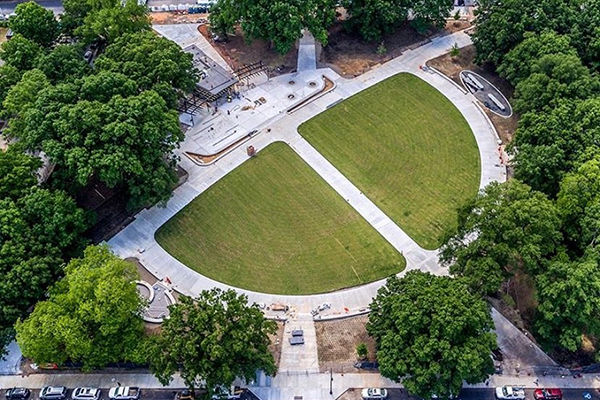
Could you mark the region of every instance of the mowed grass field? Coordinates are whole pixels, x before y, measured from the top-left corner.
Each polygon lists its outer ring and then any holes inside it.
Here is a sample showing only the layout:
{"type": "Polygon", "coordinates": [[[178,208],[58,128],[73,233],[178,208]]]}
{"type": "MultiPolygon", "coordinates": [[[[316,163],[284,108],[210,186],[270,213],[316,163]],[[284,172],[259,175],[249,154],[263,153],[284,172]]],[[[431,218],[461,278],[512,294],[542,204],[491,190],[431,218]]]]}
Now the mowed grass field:
{"type": "Polygon", "coordinates": [[[249,290],[281,294],[308,294],[325,292],[361,284],[380,279],[401,271],[405,265],[405,259],[297,155],[284,143],[278,142],[268,146],[200,195],[159,229],[156,234],[157,241],[163,248],[187,266],[213,279],[249,290]]]}
{"type": "Polygon", "coordinates": [[[421,246],[428,249],[436,249],[441,243],[440,238],[444,231],[456,225],[456,208],[477,194],[480,178],[480,161],[476,141],[465,119],[449,100],[427,83],[411,74],[400,73],[357,94],[302,124],[298,132],[305,138],[421,246]]]}

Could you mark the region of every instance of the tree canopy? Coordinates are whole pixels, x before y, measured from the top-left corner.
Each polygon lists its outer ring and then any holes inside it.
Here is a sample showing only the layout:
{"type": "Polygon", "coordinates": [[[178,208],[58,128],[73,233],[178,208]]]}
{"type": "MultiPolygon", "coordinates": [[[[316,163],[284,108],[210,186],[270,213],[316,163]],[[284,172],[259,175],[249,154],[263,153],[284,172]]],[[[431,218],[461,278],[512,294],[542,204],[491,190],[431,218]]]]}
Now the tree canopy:
{"type": "Polygon", "coordinates": [[[595,247],[599,244],[600,234],[600,156],[595,156],[594,158],[584,163],[574,171],[566,175],[561,184],[557,199],[557,205],[563,220],[564,230],[568,239],[582,253],[590,246],[595,247]]]}
{"type": "Polygon", "coordinates": [[[65,268],[65,276],[51,289],[49,299],[37,304],[32,314],[25,320],[16,324],[17,340],[24,354],[39,363],[56,363],[60,365],[67,361],[81,362],[85,370],[106,366],[108,363],[126,360],[140,360],[139,347],[143,342],[143,324],[140,314],[144,304],[138,292],[134,281],[138,276],[134,265],[115,256],[109,251],[107,246],[90,246],[85,250],[83,258],[71,260],[65,268]]]}
{"type": "Polygon", "coordinates": [[[562,99],[584,99],[589,97],[600,89],[600,82],[597,76],[592,75],[587,67],[582,64],[578,56],[574,54],[562,54],[547,54],[542,56],[531,65],[531,74],[516,85],[513,104],[516,112],[521,113],[532,111],[540,111],[557,106],[562,99]]]}
{"type": "Polygon", "coordinates": [[[24,37],[44,47],[48,47],[55,41],[58,36],[59,30],[59,25],[52,11],[45,8],[31,0],[27,2],[18,4],[15,10],[15,15],[9,19],[9,27],[14,32],[20,34],[24,37]]]}
{"type": "Polygon", "coordinates": [[[423,398],[430,398],[434,394],[441,398],[457,395],[464,381],[471,383],[481,382],[494,370],[490,352],[496,347],[495,335],[491,332],[493,325],[488,304],[478,296],[472,294],[462,280],[443,276],[436,276],[419,271],[409,271],[404,278],[390,277],[371,303],[367,331],[376,341],[377,357],[381,374],[395,381],[401,381],[408,391],[423,398]]]}
{"type": "Polygon", "coordinates": [[[520,120],[519,125],[509,149],[514,156],[512,163],[515,169],[515,176],[522,180],[533,188],[554,197],[558,191],[559,184],[565,173],[577,165],[590,147],[596,147],[600,136],[600,96],[582,101],[564,101],[551,110],[542,113],[532,112],[524,114],[520,120]]]}
{"type": "Polygon", "coordinates": [[[42,53],[42,48],[36,43],[26,38],[19,34],[15,34],[10,40],[3,43],[0,47],[0,57],[7,65],[15,68],[20,71],[26,71],[34,67],[42,53]]]}
{"type": "Polygon", "coordinates": [[[52,84],[65,81],[71,81],[82,77],[91,72],[89,65],[84,60],[82,51],[79,46],[71,45],[58,45],[51,51],[38,58],[37,68],[42,71],[52,84]]]}
{"type": "Polygon", "coordinates": [[[571,261],[566,257],[560,257],[549,264],[547,271],[538,276],[536,281],[538,305],[535,324],[536,330],[544,343],[551,347],[562,347],[570,351],[574,352],[580,348],[583,333],[598,337],[600,333],[600,321],[598,317],[600,310],[600,273],[599,256],[596,250],[591,250],[579,260],[571,261]]]}
{"type": "Polygon", "coordinates": [[[203,291],[196,300],[182,295],[177,304],[170,306],[170,317],[163,322],[161,333],[153,338],[149,354],[150,368],[164,386],[170,382],[174,373],[179,372],[186,385],[193,390],[196,382],[204,382],[207,388],[206,399],[210,399],[214,388],[222,385],[228,388],[236,377],[244,378],[248,381],[254,378],[256,370],[262,370],[269,375],[276,373],[276,365],[268,348],[270,341],[268,336],[276,331],[275,322],[266,319],[256,304],[249,306],[245,295],[237,295],[233,290],[224,291],[213,289],[203,291]]]}
{"type": "MultiPolygon", "coordinates": [[[[0,199],[0,272],[4,278],[0,281],[0,333],[1,338],[0,347],[3,348],[11,335],[14,322],[20,317],[40,298],[55,279],[61,275],[63,262],[80,251],[85,241],[83,233],[87,227],[87,220],[82,210],[78,209],[73,199],[63,192],[40,189],[35,186],[25,190],[25,182],[34,183],[29,176],[38,165],[35,161],[11,155],[13,150],[9,150],[9,156],[3,155],[3,163],[14,162],[14,173],[24,178],[21,188],[11,187],[9,192],[19,190],[23,193],[17,199],[6,197],[0,199]],[[31,168],[28,174],[26,166],[31,168]]],[[[13,177],[8,177],[2,183],[11,184],[13,177]]]]}
{"type": "Polygon", "coordinates": [[[556,207],[546,196],[515,180],[511,180],[503,184],[491,183],[470,203],[465,206],[459,211],[457,232],[447,238],[441,249],[441,260],[445,265],[449,265],[451,274],[463,276],[473,290],[482,294],[490,294],[496,292],[504,280],[517,269],[521,268],[528,273],[537,273],[546,256],[553,256],[561,242],[560,221],[556,207]]]}
{"type": "Polygon", "coordinates": [[[29,189],[37,184],[37,178],[35,172],[41,165],[41,161],[39,158],[30,156],[23,153],[12,147],[4,151],[0,151],[0,199],[11,198],[9,199],[16,200],[23,196],[29,189]]]}
{"type": "Polygon", "coordinates": [[[382,40],[384,36],[391,33],[397,26],[408,18],[408,11],[407,2],[403,0],[344,0],[343,5],[346,9],[350,17],[347,23],[349,28],[358,32],[366,41],[375,41],[382,40]]]}
{"type": "MultiPolygon", "coordinates": [[[[94,175],[110,187],[125,185],[130,195],[130,204],[133,208],[167,200],[177,179],[175,172],[176,159],[172,152],[183,138],[179,125],[177,112],[168,108],[164,100],[154,90],[124,97],[118,92],[106,102],[85,98],[86,93],[96,94],[92,87],[98,88],[99,80],[92,77],[92,84],[86,85],[87,79],[81,80],[74,84],[60,84],[56,86],[49,86],[35,94],[35,101],[26,106],[10,107],[11,94],[19,85],[10,90],[4,103],[8,111],[16,109],[20,116],[20,123],[12,124],[9,133],[20,140],[20,145],[27,149],[42,149],[63,171],[63,188],[73,188],[73,183],[84,187],[94,175]]],[[[134,84],[127,84],[118,88],[110,88],[117,91],[129,90],[134,84]]],[[[114,79],[127,80],[120,75],[114,79]]]]}
{"type": "Polygon", "coordinates": [[[553,54],[560,54],[577,55],[576,50],[571,45],[569,36],[565,35],[559,35],[552,31],[548,31],[540,34],[535,34],[527,31],[524,35],[524,40],[506,54],[497,69],[498,73],[509,81],[514,86],[532,74],[532,66],[543,56],[553,54]]]}
{"type": "Polygon", "coordinates": [[[327,30],[333,23],[335,19],[335,2],[331,0],[281,0],[277,1],[263,0],[241,0],[237,1],[225,0],[219,0],[211,9],[210,20],[216,31],[224,35],[233,30],[234,25],[240,23],[245,36],[246,40],[261,39],[271,41],[276,51],[282,54],[287,53],[293,46],[296,40],[302,36],[301,30],[306,27],[318,41],[325,45],[327,41],[328,34],[327,30]]]}
{"type": "Polygon", "coordinates": [[[129,33],[133,33],[141,31],[149,31],[151,27],[148,8],[144,5],[140,5],[137,0],[126,0],[122,5],[120,0],[87,0],[87,7],[70,5],[65,10],[69,16],[66,18],[70,23],[77,26],[74,30],[75,34],[83,39],[84,43],[90,43],[98,39],[103,42],[111,43],[123,35],[129,33]]]}
{"type": "Polygon", "coordinates": [[[104,53],[96,60],[95,67],[97,71],[108,71],[122,74],[135,81],[139,90],[154,90],[161,95],[170,106],[175,107],[177,98],[183,93],[189,93],[194,87],[196,80],[196,72],[193,66],[191,54],[183,52],[179,46],[170,40],[158,36],[151,32],[142,31],[121,36],[105,49],[104,53]]]}
{"type": "Polygon", "coordinates": [[[557,2],[552,0],[541,0],[533,2],[525,0],[506,0],[501,2],[494,0],[481,0],[478,7],[476,23],[478,28],[472,38],[477,51],[475,60],[479,63],[491,63],[499,66],[507,53],[523,40],[526,32],[540,33],[548,30],[552,30],[559,34],[569,33],[577,25],[580,14],[579,6],[580,0],[569,0],[557,2]]]}

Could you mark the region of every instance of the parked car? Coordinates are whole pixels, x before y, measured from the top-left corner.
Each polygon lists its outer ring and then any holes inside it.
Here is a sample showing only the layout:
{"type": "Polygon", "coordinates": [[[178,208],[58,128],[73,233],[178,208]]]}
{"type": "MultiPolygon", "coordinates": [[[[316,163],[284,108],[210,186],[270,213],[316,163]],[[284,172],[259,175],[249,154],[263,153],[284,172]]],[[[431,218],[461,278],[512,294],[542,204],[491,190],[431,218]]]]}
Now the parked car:
{"type": "Polygon", "coordinates": [[[557,388],[539,388],[534,390],[534,399],[537,400],[562,400],[563,395],[561,389],[557,388]]]}
{"type": "Polygon", "coordinates": [[[6,399],[9,400],[25,400],[29,398],[31,393],[29,389],[20,387],[13,387],[15,388],[8,389],[6,392],[6,399]]]}
{"type": "Polygon", "coordinates": [[[108,395],[109,399],[114,400],[138,400],[141,394],[141,390],[137,387],[121,386],[116,387],[112,387],[109,391],[108,395]]]}
{"type": "Polygon", "coordinates": [[[41,389],[39,398],[42,400],[62,400],[66,399],[67,395],[67,388],[63,386],[46,386],[41,389]]]}
{"type": "Polygon", "coordinates": [[[387,399],[387,394],[388,396],[387,390],[384,388],[366,388],[362,390],[361,394],[363,399],[375,400],[376,399],[387,399]]]}
{"type": "Polygon", "coordinates": [[[186,389],[180,391],[178,391],[175,396],[175,400],[194,400],[194,398],[191,391],[186,389]]]}
{"type": "Polygon", "coordinates": [[[522,387],[506,386],[502,387],[496,387],[495,392],[496,398],[500,400],[525,400],[525,392],[522,387]]]}
{"type": "Polygon", "coordinates": [[[72,397],[71,395],[72,400],[100,400],[101,390],[97,388],[87,387],[78,387],[73,390],[72,397]]]}

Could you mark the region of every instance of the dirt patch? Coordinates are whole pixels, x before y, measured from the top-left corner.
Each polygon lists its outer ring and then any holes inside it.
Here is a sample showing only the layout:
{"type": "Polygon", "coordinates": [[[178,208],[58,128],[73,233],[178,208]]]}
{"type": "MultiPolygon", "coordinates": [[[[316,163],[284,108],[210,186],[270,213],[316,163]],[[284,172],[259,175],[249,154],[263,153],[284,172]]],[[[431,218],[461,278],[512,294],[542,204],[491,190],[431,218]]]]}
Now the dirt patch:
{"type": "Polygon", "coordinates": [[[152,24],[162,25],[171,24],[198,23],[208,23],[208,14],[192,14],[176,12],[152,12],[150,16],[152,24]]]}
{"type": "Polygon", "coordinates": [[[4,27],[0,27],[0,44],[7,41],[6,35],[8,31],[8,28],[4,27]]]}
{"type": "Polygon", "coordinates": [[[271,343],[269,346],[269,350],[273,356],[274,359],[277,366],[279,366],[281,354],[282,345],[284,329],[284,325],[281,321],[276,321],[277,329],[276,334],[270,335],[270,339],[271,343]]]}
{"type": "Polygon", "coordinates": [[[390,60],[400,55],[409,48],[417,47],[428,42],[432,37],[442,34],[442,31],[431,32],[427,35],[421,35],[408,24],[404,24],[395,32],[385,37],[382,42],[365,42],[358,34],[347,32],[341,23],[337,23],[330,29],[328,43],[323,49],[321,53],[320,63],[331,68],[344,77],[351,78],[362,74],[377,65],[390,60]]]}
{"type": "Polygon", "coordinates": [[[297,50],[294,46],[286,55],[280,55],[273,49],[268,41],[257,39],[247,43],[244,38],[240,27],[237,27],[234,35],[230,35],[227,42],[215,42],[212,38],[209,25],[201,25],[199,28],[200,33],[206,37],[212,45],[229,65],[234,70],[244,66],[262,61],[269,69],[269,76],[273,76],[291,72],[296,69],[297,61],[297,50]]]}
{"type": "MultiPolygon", "coordinates": [[[[499,77],[493,70],[481,67],[474,64],[475,50],[475,46],[471,45],[460,49],[459,56],[453,57],[448,53],[428,61],[427,65],[435,68],[449,77],[461,86],[463,86],[459,76],[460,71],[467,69],[472,71],[482,76],[498,88],[504,95],[507,99],[511,99],[515,89],[505,80],[499,77]]],[[[509,118],[503,118],[493,113],[486,108],[482,107],[492,122],[504,144],[509,143],[512,139],[518,123],[518,117],[515,113],[509,118]]]]}
{"type": "Polygon", "coordinates": [[[356,348],[359,343],[366,343],[368,350],[368,359],[374,362],[375,354],[375,342],[368,334],[366,330],[366,324],[368,320],[368,314],[359,316],[327,321],[316,321],[315,323],[320,371],[325,372],[332,370],[337,373],[352,372],[361,372],[354,367],[354,363],[358,360],[356,353],[356,348]]]}

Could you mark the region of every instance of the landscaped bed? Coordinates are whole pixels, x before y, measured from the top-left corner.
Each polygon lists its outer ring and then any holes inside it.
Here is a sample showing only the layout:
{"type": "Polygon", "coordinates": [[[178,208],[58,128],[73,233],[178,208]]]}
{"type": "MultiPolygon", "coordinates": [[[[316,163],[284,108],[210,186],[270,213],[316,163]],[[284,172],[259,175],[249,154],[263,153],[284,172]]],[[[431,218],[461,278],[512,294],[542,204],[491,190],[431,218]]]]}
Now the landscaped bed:
{"type": "Polygon", "coordinates": [[[269,146],[226,176],[193,201],[159,229],[155,237],[163,248],[189,267],[213,279],[246,289],[263,292],[287,294],[307,294],[331,291],[380,279],[400,271],[404,268],[405,260],[396,250],[284,143],[278,142],[269,146]]]}
{"type": "Polygon", "coordinates": [[[401,73],[363,91],[311,119],[299,127],[300,134],[307,140],[420,245],[428,249],[434,249],[440,246],[440,238],[444,231],[456,225],[457,207],[476,195],[480,179],[480,161],[476,141],[465,119],[449,100],[427,83],[409,73],[401,73]]]}

